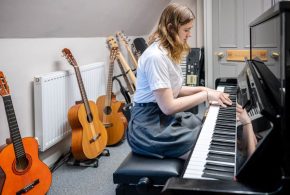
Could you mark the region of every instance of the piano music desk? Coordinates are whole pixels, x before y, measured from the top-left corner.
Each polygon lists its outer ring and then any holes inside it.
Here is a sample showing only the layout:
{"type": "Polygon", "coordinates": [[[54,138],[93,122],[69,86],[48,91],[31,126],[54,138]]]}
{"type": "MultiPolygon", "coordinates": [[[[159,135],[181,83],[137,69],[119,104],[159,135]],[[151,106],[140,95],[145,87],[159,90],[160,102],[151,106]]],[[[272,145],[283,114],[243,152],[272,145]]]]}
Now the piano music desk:
{"type": "Polygon", "coordinates": [[[113,178],[114,184],[118,184],[116,188],[116,195],[139,195],[137,194],[156,195],[160,193],[168,178],[172,177],[176,177],[180,175],[182,171],[184,165],[184,161],[179,159],[160,159],[134,154],[131,151],[128,155],[118,168],[113,174],[113,178]]]}

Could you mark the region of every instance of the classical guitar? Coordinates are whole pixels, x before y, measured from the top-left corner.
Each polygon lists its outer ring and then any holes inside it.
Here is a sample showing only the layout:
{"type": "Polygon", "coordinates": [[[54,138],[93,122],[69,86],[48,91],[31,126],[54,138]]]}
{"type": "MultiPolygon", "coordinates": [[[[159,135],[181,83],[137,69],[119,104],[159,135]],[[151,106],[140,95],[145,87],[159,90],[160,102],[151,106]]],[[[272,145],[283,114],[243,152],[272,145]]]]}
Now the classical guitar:
{"type": "Polygon", "coordinates": [[[118,31],[116,34],[117,39],[120,43],[124,45],[127,51],[128,52],[131,59],[135,68],[136,70],[138,66],[138,65],[137,61],[129,45],[129,40],[127,36],[124,36],[126,35],[122,32],[118,31]]]}
{"type": "Polygon", "coordinates": [[[4,146],[0,153],[0,184],[3,186],[0,186],[0,194],[4,195],[19,194],[35,195],[36,194],[43,194],[47,193],[51,185],[52,180],[52,176],[50,170],[47,165],[40,160],[38,156],[38,144],[35,138],[29,137],[21,138],[21,137],[15,114],[11,96],[9,88],[3,73],[4,72],[0,71],[0,93],[3,98],[6,113],[9,127],[11,141],[8,145],[4,146]]]}
{"type": "Polygon", "coordinates": [[[122,112],[122,108],[124,107],[124,103],[116,100],[116,96],[112,93],[112,79],[113,75],[114,63],[116,56],[117,52],[117,48],[113,47],[111,50],[110,55],[110,59],[108,75],[107,88],[106,95],[100,96],[97,99],[96,103],[98,108],[100,120],[102,121],[106,128],[108,136],[108,140],[107,145],[114,145],[119,143],[123,140],[126,128],[127,128],[127,121],[123,113],[122,112]]]}
{"type": "Polygon", "coordinates": [[[69,63],[69,64],[73,66],[75,71],[82,99],[82,103],[74,105],[69,109],[68,113],[68,117],[69,123],[72,129],[72,154],[76,160],[86,160],[95,158],[101,154],[105,148],[107,144],[107,133],[105,127],[99,119],[99,115],[98,110],[96,105],[93,101],[89,101],[86,94],[79,67],[70,50],[65,47],[62,51],[63,55],[65,56],[69,63]]]}
{"type": "Polygon", "coordinates": [[[135,75],[128,64],[124,57],[120,51],[116,41],[114,37],[113,36],[109,36],[108,38],[107,36],[107,42],[109,46],[110,49],[113,49],[111,48],[117,46],[117,53],[116,57],[118,61],[118,63],[120,63],[124,69],[126,74],[128,74],[130,79],[132,83],[133,88],[135,89],[136,83],[136,79],[135,75]]]}

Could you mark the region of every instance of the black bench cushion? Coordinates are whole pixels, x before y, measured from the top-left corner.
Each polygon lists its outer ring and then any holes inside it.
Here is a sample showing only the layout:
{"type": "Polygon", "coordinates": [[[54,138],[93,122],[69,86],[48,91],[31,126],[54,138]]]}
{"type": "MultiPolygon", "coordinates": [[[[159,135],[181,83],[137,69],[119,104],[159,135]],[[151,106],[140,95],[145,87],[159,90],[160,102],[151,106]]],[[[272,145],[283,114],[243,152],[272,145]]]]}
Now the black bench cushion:
{"type": "Polygon", "coordinates": [[[184,160],[178,159],[159,159],[140,155],[130,152],[123,162],[121,164],[117,170],[113,174],[113,178],[114,184],[137,184],[140,178],[145,177],[149,178],[153,185],[164,185],[169,177],[174,177],[179,176],[182,170],[184,164],[184,160]]]}

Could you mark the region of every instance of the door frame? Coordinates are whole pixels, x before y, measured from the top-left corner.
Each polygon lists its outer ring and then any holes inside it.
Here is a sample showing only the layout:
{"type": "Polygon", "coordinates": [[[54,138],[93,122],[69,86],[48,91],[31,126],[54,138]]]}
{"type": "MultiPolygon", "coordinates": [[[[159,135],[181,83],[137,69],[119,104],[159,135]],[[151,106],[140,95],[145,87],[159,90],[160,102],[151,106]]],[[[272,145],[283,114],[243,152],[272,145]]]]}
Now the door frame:
{"type": "Polygon", "coordinates": [[[213,56],[212,29],[212,0],[204,0],[204,43],[205,47],[204,51],[205,55],[205,86],[206,86],[210,88],[214,88],[213,73],[213,56]]]}

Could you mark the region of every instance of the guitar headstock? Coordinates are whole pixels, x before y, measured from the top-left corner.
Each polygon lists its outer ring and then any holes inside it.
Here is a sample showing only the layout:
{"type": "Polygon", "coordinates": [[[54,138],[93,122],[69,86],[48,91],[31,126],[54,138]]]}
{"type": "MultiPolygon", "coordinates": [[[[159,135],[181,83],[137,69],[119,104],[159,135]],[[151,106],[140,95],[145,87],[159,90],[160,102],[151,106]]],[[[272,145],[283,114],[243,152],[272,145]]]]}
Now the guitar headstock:
{"type": "Polygon", "coordinates": [[[117,50],[113,48],[113,49],[110,50],[110,64],[113,64],[116,58],[118,51],[119,50],[117,50]]]}
{"type": "Polygon", "coordinates": [[[110,50],[110,63],[112,64],[114,61],[118,53],[119,49],[118,45],[114,37],[113,36],[109,36],[108,38],[107,36],[107,43],[110,50]]]}
{"type": "Polygon", "coordinates": [[[108,38],[107,36],[107,43],[110,49],[110,50],[114,50],[118,51],[119,49],[118,45],[114,37],[113,36],[109,36],[108,38]]]}
{"type": "Polygon", "coordinates": [[[77,67],[78,66],[76,61],[73,56],[71,52],[68,48],[64,48],[62,51],[63,54],[65,58],[66,58],[70,65],[74,66],[72,67],[77,67]]]}
{"type": "Polygon", "coordinates": [[[129,46],[129,39],[128,38],[123,32],[119,31],[117,33],[116,31],[116,36],[118,40],[119,41],[123,43],[124,45],[129,46]]]}
{"type": "Polygon", "coordinates": [[[0,71],[0,94],[2,97],[5,96],[10,95],[10,92],[9,87],[6,80],[4,75],[2,71],[0,71]]]}

